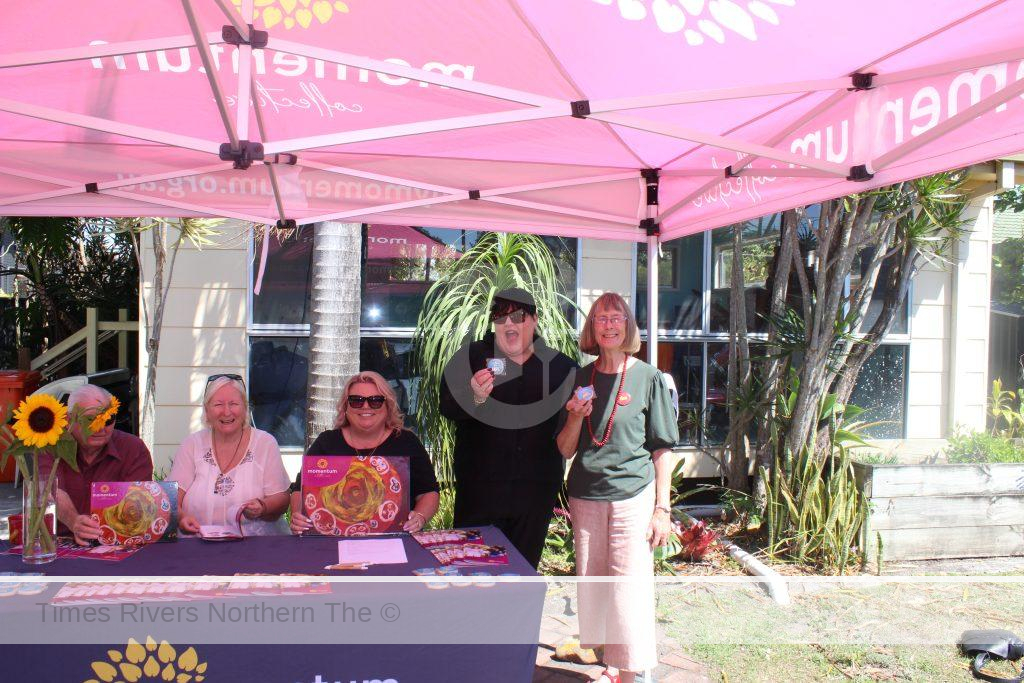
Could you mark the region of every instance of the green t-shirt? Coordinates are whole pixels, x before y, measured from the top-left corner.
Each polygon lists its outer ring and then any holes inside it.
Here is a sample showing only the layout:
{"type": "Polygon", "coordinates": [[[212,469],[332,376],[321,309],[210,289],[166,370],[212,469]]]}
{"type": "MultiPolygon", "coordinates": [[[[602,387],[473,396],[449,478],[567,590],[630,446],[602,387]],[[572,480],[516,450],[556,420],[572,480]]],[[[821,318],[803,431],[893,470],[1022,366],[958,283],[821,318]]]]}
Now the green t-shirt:
{"type": "Polygon", "coordinates": [[[608,442],[600,448],[593,443],[603,438],[613,406],[611,398],[618,387],[621,375],[595,372],[593,362],[577,371],[575,387],[593,385],[596,393],[590,420],[594,435],[593,440],[585,418],[582,427],[576,455],[568,477],[568,494],[573,497],[592,500],[617,501],[633,497],[654,480],[652,452],[674,446],[678,440],[678,427],[667,386],[659,370],[644,362],[638,361],[627,368],[623,391],[630,398],[625,405],[619,405],[608,442]]]}

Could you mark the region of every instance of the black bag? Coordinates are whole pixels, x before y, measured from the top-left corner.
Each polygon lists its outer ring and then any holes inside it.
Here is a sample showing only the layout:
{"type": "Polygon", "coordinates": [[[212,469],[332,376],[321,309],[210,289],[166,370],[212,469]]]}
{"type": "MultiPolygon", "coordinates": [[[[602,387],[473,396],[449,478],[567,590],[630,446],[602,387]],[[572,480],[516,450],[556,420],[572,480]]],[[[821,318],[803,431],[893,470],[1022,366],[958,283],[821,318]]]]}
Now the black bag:
{"type": "Polygon", "coordinates": [[[989,630],[970,630],[963,633],[959,642],[959,646],[964,655],[973,658],[971,670],[975,678],[996,683],[1024,683],[1024,671],[1017,678],[1003,678],[984,673],[980,670],[991,660],[1005,660],[1016,661],[1024,657],[1024,640],[1007,630],[991,629],[989,630]]]}

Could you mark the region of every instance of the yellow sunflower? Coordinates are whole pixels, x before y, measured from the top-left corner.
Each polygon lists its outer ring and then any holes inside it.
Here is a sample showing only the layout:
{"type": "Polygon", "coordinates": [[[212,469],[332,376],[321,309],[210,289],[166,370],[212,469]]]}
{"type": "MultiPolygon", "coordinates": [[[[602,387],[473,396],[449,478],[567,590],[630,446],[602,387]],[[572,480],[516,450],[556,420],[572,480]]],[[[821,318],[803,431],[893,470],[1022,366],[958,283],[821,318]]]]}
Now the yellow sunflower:
{"type": "Polygon", "coordinates": [[[13,426],[15,434],[26,446],[40,448],[55,445],[67,426],[67,409],[55,397],[45,394],[30,396],[24,400],[14,414],[15,422],[13,426]]]}
{"type": "Polygon", "coordinates": [[[111,397],[111,402],[107,409],[97,414],[90,424],[90,431],[94,433],[104,428],[114,417],[118,411],[120,404],[116,397],[111,397]]]}

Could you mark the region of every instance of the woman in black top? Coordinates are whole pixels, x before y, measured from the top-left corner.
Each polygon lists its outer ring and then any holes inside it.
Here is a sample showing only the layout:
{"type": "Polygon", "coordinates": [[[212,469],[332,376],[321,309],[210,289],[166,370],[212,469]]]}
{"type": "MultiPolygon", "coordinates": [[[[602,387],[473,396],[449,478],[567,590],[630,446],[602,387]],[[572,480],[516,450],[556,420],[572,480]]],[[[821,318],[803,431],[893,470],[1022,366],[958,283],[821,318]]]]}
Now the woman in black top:
{"type": "MultiPolygon", "coordinates": [[[[384,378],[376,372],[363,371],[350,379],[345,385],[339,404],[335,428],[321,433],[309,448],[307,455],[408,456],[409,464],[412,508],[403,526],[404,531],[415,532],[423,528],[436,512],[439,500],[439,487],[427,452],[415,434],[403,428],[403,418],[392,390],[384,378]]],[[[301,471],[291,487],[291,531],[298,535],[312,527],[312,522],[304,513],[302,506],[301,471]]]]}

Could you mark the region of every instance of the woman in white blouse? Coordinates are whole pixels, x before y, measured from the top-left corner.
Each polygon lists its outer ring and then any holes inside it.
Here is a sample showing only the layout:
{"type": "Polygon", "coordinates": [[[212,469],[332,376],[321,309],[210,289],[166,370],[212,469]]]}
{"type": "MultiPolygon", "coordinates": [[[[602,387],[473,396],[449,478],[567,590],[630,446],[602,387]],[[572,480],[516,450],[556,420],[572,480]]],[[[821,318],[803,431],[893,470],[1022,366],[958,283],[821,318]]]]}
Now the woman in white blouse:
{"type": "Polygon", "coordinates": [[[180,528],[189,533],[198,533],[201,526],[234,526],[237,514],[241,510],[243,535],[288,534],[288,530],[281,516],[288,504],[289,479],[283,465],[278,444],[272,435],[251,426],[245,388],[240,375],[212,375],[208,380],[203,401],[203,420],[208,427],[187,437],[177,451],[168,479],[178,482],[181,509],[180,528]]]}

